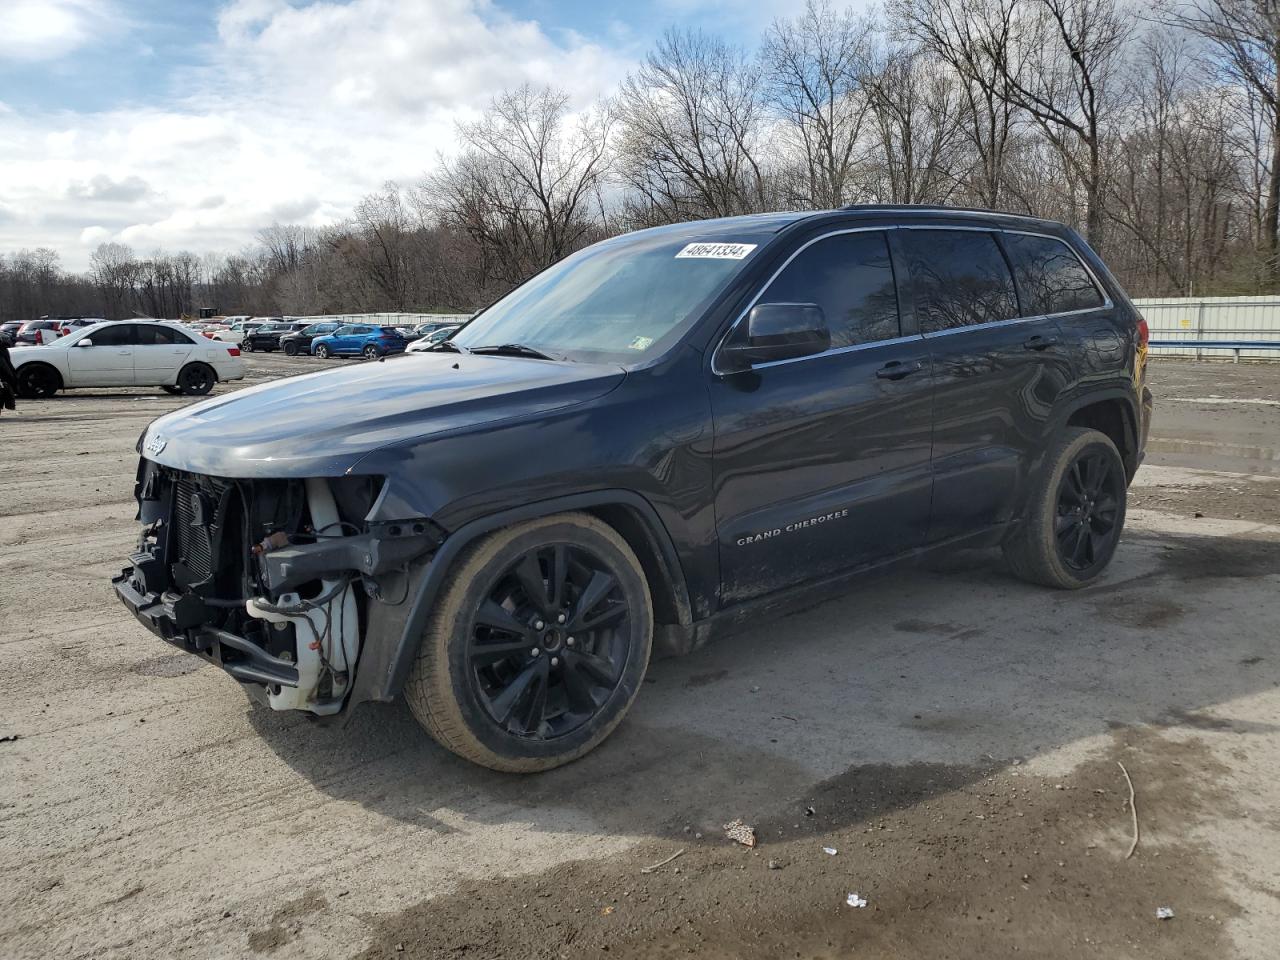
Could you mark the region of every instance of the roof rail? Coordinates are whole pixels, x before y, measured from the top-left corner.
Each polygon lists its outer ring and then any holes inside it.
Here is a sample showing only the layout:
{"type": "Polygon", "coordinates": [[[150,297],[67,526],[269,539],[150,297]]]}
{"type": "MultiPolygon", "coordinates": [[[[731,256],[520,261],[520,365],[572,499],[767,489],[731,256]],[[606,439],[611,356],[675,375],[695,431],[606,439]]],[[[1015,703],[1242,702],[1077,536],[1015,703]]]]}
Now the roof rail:
{"type": "Polygon", "coordinates": [[[1032,215],[984,208],[928,204],[884,204],[854,203],[840,207],[845,211],[856,211],[861,210],[912,211],[924,213],[972,213],[1043,221],[1047,218],[1037,217],[1032,215]]]}

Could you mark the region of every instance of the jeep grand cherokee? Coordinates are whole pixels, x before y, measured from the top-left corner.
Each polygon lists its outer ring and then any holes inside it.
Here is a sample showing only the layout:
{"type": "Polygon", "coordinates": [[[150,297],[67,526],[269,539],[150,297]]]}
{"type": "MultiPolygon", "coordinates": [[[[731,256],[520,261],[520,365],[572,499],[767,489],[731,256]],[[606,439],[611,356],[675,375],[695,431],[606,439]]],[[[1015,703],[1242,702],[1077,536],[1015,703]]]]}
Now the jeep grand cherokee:
{"type": "Polygon", "coordinates": [[[827,212],[759,215],[675,225],[619,236],[578,252],[523,283],[430,352],[274,382],[198,404],[155,420],[139,441],[140,546],[114,584],[123,603],[160,637],[217,664],[276,709],[333,715],[403,694],[426,730],[453,752],[507,772],[549,769],[588,752],[617,726],[638,692],[652,651],[679,653],[700,645],[720,622],[757,613],[803,591],[832,590],[852,575],[946,548],[1000,545],[1017,575],[1056,588],[1078,588],[1096,579],[1111,559],[1124,523],[1127,486],[1141,461],[1152,400],[1144,384],[1146,325],[1102,262],[1073,231],[1057,223],[978,211],[870,206],[827,212]]]}

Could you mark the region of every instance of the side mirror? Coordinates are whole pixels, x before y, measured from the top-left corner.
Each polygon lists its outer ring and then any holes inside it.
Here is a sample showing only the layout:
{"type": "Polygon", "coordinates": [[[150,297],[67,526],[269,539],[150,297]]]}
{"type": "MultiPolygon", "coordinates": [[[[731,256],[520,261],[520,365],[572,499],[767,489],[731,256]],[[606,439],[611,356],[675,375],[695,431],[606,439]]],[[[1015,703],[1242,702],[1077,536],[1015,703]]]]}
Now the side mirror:
{"type": "Polygon", "coordinates": [[[94,346],[93,340],[88,337],[84,337],[76,343],[76,347],[90,347],[94,346]]]}
{"type": "Polygon", "coordinates": [[[817,304],[787,303],[773,303],[754,306],[720,351],[721,366],[728,372],[738,372],[749,369],[752,365],[819,354],[830,348],[831,338],[822,309],[817,304]]]}

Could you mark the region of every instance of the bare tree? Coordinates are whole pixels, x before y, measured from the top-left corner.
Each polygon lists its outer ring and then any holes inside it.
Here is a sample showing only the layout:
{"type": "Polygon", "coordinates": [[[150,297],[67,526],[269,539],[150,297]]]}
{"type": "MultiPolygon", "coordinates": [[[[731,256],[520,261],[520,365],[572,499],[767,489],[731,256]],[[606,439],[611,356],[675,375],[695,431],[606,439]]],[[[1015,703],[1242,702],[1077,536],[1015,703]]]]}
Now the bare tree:
{"type": "Polygon", "coordinates": [[[601,189],[608,171],[608,140],[611,118],[607,110],[597,109],[571,118],[568,95],[561,90],[524,86],[496,97],[480,121],[458,126],[465,149],[459,158],[442,163],[442,170],[423,185],[442,220],[466,231],[482,248],[506,283],[516,283],[580,247],[600,224],[601,189]]]}
{"type": "Polygon", "coordinates": [[[1266,200],[1261,220],[1263,243],[1268,256],[1267,273],[1271,285],[1280,280],[1280,73],[1277,62],[1280,57],[1280,6],[1273,0],[1188,0],[1173,5],[1170,20],[1206,39],[1211,46],[1212,54],[1210,61],[1225,82],[1247,88],[1266,119],[1270,153],[1266,176],[1266,200]]]}
{"type": "Polygon", "coordinates": [[[868,195],[884,202],[912,204],[946,202],[958,188],[963,165],[961,131],[966,113],[953,75],[934,69],[920,50],[885,46],[864,72],[861,82],[868,96],[874,129],[878,136],[873,149],[864,157],[868,175],[877,177],[865,188],[868,195]]]}
{"type": "Polygon", "coordinates": [[[765,98],[783,121],[784,137],[798,153],[801,172],[800,189],[788,190],[788,202],[816,208],[837,208],[853,199],[854,177],[858,146],[867,112],[867,100],[858,81],[862,63],[869,54],[870,20],[855,18],[850,11],[836,12],[826,0],[808,0],[804,12],[792,20],[775,20],[765,34],[761,56],[766,73],[765,98]]]}
{"type": "Polygon", "coordinates": [[[635,193],[629,208],[630,218],[643,224],[756,212],[767,208],[770,188],[761,158],[764,148],[764,112],[759,79],[741,51],[701,32],[668,31],[638,71],[625,80],[616,105],[621,130],[618,147],[620,179],[635,193]]]}
{"type": "Polygon", "coordinates": [[[988,0],[899,0],[891,10],[897,30],[918,43],[957,75],[967,107],[967,122],[961,128],[977,159],[977,172],[970,180],[970,187],[982,205],[994,208],[1001,207],[1006,178],[1006,165],[1012,143],[1017,110],[1004,85],[1001,64],[1009,62],[1012,21],[1010,17],[990,15],[988,0]]]}

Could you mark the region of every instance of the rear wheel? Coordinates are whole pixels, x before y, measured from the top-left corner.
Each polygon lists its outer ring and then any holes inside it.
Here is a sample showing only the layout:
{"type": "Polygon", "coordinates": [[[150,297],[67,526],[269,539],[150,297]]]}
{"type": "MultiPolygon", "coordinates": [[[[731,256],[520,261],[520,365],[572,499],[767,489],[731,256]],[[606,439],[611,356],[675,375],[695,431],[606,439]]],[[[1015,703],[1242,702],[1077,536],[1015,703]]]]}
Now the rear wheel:
{"type": "Polygon", "coordinates": [[[362,353],[366,360],[372,360],[377,359],[382,355],[381,352],[377,346],[373,344],[367,344],[363,349],[362,353]]]}
{"type": "Polygon", "coordinates": [[[296,343],[292,342],[286,342],[283,347],[283,350],[286,356],[296,356],[298,353],[298,347],[296,343]]]}
{"type": "Polygon", "coordinates": [[[245,338],[242,342],[242,349],[246,352],[251,353],[255,351],[255,348],[253,340],[249,338],[245,338]]]}
{"type": "Polygon", "coordinates": [[[315,347],[314,352],[315,356],[321,359],[328,359],[331,355],[331,350],[327,345],[322,344],[315,347]]]}
{"type": "Polygon", "coordinates": [[[209,394],[216,382],[216,376],[211,368],[202,363],[192,363],[184,367],[179,373],[177,385],[183,395],[194,396],[209,394]]]}
{"type": "Polygon", "coordinates": [[[621,721],[639,690],[650,656],[653,626],[650,592],[638,559],[624,539],[608,525],[586,514],[571,513],[525,522],[489,535],[462,552],[431,615],[405,696],[417,719],[440,744],[470,761],[504,772],[532,772],[550,769],[582,756],[603,741],[621,721]]]}
{"type": "Polygon", "coordinates": [[[30,363],[20,366],[17,372],[18,391],[23,397],[31,399],[45,399],[54,396],[62,385],[61,375],[52,367],[42,363],[30,363]]]}
{"type": "Polygon", "coordinates": [[[1078,427],[1068,428],[1047,459],[1047,472],[1040,488],[1032,496],[1024,521],[1003,548],[1012,571],[1023,579],[1053,587],[1077,589],[1095,580],[1108,565],[1118,544],[1126,513],[1127,481],[1123,462],[1112,440],[1100,431],[1078,427]]]}

